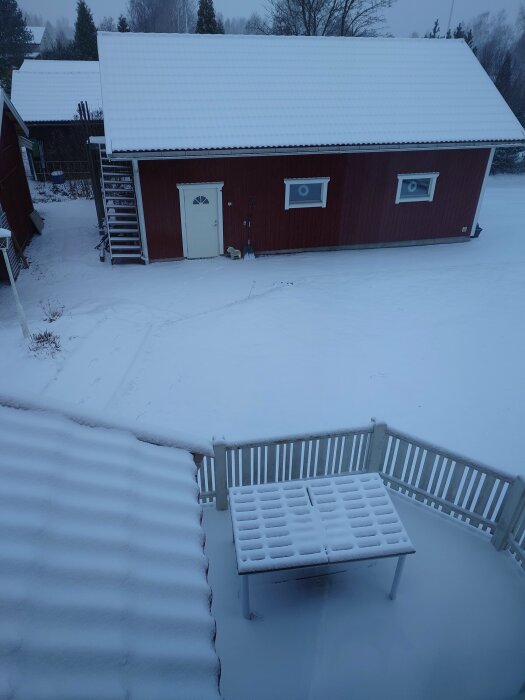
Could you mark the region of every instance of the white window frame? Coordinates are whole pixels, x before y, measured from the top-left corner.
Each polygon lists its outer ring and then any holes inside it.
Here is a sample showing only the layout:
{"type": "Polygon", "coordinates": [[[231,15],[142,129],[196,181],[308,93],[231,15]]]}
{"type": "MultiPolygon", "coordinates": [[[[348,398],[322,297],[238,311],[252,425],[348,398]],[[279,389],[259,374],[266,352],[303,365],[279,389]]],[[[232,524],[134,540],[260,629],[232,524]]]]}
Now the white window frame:
{"type": "Polygon", "coordinates": [[[440,173],[438,172],[432,172],[428,173],[406,173],[398,174],[398,184],[395,203],[397,204],[401,203],[420,202],[432,202],[433,200],[436,187],[437,179],[440,173]],[[422,197],[404,198],[401,195],[402,185],[404,180],[413,179],[424,179],[430,179],[430,187],[428,195],[422,197]]]}
{"type": "Polygon", "coordinates": [[[326,208],[328,184],[330,180],[330,177],[314,177],[316,178],[286,179],[284,180],[285,186],[285,210],[300,208],[326,208]],[[307,185],[319,182],[322,186],[321,191],[322,198],[321,202],[290,203],[290,185],[298,185],[305,184],[307,185]]]}

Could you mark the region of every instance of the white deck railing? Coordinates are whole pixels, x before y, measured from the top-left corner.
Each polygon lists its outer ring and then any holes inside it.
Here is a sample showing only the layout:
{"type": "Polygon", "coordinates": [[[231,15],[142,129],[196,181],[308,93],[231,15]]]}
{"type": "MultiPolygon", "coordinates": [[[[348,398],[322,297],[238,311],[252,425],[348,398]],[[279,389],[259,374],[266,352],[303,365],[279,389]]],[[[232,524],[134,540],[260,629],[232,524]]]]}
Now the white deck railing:
{"type": "Polygon", "coordinates": [[[258,442],[236,443],[214,442],[214,457],[203,456],[198,472],[201,502],[207,503],[215,502],[218,509],[228,509],[227,490],[230,486],[248,485],[346,473],[352,471],[378,471],[390,488],[492,536],[492,542],[497,549],[507,549],[525,571],[525,482],[519,477],[515,477],[390,428],[384,424],[373,424],[368,427],[331,433],[303,435],[258,442]]]}

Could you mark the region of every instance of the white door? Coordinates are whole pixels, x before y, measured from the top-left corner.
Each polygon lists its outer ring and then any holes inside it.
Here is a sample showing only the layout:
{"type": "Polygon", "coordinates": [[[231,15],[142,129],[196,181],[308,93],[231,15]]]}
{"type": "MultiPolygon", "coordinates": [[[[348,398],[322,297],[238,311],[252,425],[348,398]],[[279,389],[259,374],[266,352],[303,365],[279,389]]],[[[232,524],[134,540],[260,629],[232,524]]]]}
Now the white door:
{"type": "Polygon", "coordinates": [[[186,254],[187,258],[202,258],[215,257],[220,254],[220,242],[219,238],[221,229],[219,217],[218,197],[223,195],[218,188],[192,186],[187,188],[180,187],[184,200],[184,215],[183,228],[185,228],[186,254]]]}

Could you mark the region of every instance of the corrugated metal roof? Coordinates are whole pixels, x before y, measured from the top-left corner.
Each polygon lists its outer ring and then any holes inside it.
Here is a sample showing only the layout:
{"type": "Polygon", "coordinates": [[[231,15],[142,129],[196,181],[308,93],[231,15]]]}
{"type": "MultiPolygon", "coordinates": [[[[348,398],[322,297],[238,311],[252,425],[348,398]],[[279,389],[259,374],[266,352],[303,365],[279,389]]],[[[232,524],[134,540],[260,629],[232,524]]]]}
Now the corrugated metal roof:
{"type": "Polygon", "coordinates": [[[144,698],[202,700],[218,698],[218,660],[213,646],[214,622],[210,612],[210,591],[206,578],[207,562],[204,552],[195,470],[191,455],[185,451],[140,442],[129,432],[83,426],[57,414],[0,406],[0,616],[0,696],[36,700],[144,698]]]}
{"type": "Polygon", "coordinates": [[[70,121],[76,117],[79,101],[87,101],[91,111],[100,110],[102,106],[100,83],[99,65],[98,61],[66,61],[26,60],[20,69],[13,71],[12,84],[12,101],[26,122],[43,122],[70,121]]]}
{"type": "Polygon", "coordinates": [[[27,137],[29,133],[28,129],[26,125],[23,121],[20,115],[3,89],[0,86],[0,133],[1,135],[2,124],[4,109],[8,110],[11,114],[16,122],[19,128],[18,130],[25,136],[27,137]]]}
{"type": "Polygon", "coordinates": [[[462,40],[392,39],[364,38],[104,33],[98,35],[106,136],[109,151],[129,151],[322,146],[328,145],[506,141],[524,139],[525,133],[468,46],[462,40]]]}
{"type": "Polygon", "coordinates": [[[63,60],[47,60],[42,59],[34,60],[26,60],[22,64],[19,70],[25,72],[52,73],[68,73],[75,72],[99,74],[99,61],[63,60]]]}

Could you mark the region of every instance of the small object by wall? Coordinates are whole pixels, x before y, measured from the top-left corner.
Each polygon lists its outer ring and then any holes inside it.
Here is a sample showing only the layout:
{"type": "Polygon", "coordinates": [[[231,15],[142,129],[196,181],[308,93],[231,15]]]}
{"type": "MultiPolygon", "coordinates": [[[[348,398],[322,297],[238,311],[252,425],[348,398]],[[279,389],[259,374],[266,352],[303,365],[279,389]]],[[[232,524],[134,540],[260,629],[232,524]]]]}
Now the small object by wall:
{"type": "Polygon", "coordinates": [[[242,257],[241,251],[231,246],[227,248],[227,252],[232,260],[237,259],[241,259],[242,257]]]}

